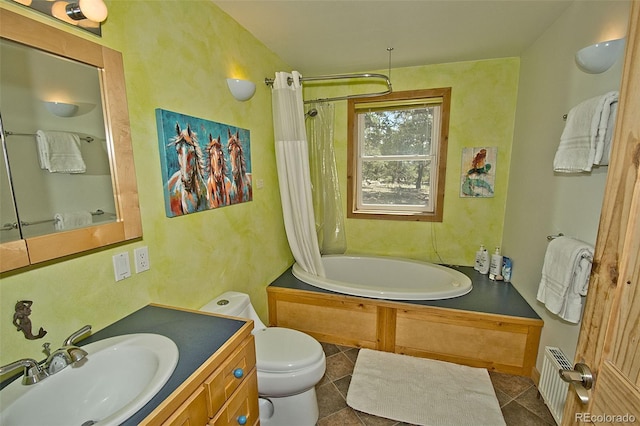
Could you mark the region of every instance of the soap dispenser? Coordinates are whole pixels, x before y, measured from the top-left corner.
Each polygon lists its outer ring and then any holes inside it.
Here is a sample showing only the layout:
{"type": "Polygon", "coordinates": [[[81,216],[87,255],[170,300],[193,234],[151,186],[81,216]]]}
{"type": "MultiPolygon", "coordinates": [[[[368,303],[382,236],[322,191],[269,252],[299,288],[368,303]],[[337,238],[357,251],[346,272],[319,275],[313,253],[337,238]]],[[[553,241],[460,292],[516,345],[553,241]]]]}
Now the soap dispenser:
{"type": "Polygon", "coordinates": [[[475,252],[475,257],[474,270],[478,271],[480,270],[480,266],[482,253],[485,249],[484,245],[481,245],[479,250],[475,252]]]}
{"type": "Polygon", "coordinates": [[[483,247],[480,258],[479,271],[481,273],[486,275],[489,271],[490,267],[490,261],[488,253],[488,251],[483,247]]]}
{"type": "Polygon", "coordinates": [[[502,275],[502,268],[503,258],[500,252],[500,248],[496,246],[495,253],[491,257],[490,266],[489,271],[490,279],[494,280],[502,275]]]}

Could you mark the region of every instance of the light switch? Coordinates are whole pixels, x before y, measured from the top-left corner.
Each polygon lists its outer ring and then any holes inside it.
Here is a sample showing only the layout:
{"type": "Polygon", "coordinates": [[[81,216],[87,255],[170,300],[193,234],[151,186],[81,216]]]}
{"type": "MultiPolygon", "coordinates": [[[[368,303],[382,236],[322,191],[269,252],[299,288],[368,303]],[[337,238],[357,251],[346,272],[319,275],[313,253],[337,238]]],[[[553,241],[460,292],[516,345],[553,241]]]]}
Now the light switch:
{"type": "Polygon", "coordinates": [[[113,256],[113,262],[115,278],[115,281],[120,281],[131,276],[131,271],[129,257],[128,252],[124,252],[113,256]]]}

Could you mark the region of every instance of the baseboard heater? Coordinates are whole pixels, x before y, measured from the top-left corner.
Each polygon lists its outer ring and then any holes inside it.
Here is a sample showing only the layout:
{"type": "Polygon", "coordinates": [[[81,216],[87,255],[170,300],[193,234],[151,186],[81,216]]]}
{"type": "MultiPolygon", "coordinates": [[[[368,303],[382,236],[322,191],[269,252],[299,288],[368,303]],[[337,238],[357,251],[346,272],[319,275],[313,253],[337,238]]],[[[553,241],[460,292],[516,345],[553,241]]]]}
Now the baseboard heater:
{"type": "Polygon", "coordinates": [[[560,349],[556,347],[546,346],[541,375],[538,389],[551,413],[559,426],[561,424],[564,407],[566,401],[569,383],[562,380],[559,374],[559,370],[573,370],[571,363],[560,349]]]}

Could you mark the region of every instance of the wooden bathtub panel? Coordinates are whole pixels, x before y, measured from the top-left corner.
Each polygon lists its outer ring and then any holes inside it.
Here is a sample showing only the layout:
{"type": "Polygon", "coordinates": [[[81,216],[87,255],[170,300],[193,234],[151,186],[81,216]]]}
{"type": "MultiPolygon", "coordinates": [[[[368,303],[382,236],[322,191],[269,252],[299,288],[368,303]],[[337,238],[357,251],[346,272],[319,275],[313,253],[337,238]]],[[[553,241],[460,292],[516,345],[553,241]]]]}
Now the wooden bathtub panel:
{"type": "Polygon", "coordinates": [[[306,332],[322,342],[358,347],[362,347],[457,363],[504,373],[531,376],[534,370],[543,320],[426,306],[409,305],[401,302],[365,299],[349,296],[327,294],[277,287],[267,287],[269,303],[269,323],[273,326],[287,327],[306,332]]]}
{"type": "Polygon", "coordinates": [[[275,326],[292,328],[307,333],[319,340],[324,342],[352,346],[371,348],[376,348],[376,328],[378,312],[376,306],[367,304],[349,301],[339,297],[325,298],[316,296],[312,297],[301,295],[288,295],[284,293],[280,293],[270,304],[270,309],[274,307],[277,313],[277,320],[273,321],[270,311],[270,322],[275,326]]]}
{"type": "Polygon", "coordinates": [[[510,366],[521,369],[524,361],[523,357],[527,344],[528,327],[519,326],[520,330],[513,330],[517,327],[512,324],[478,320],[468,320],[465,324],[458,321],[454,323],[443,322],[442,318],[426,313],[408,316],[398,311],[396,322],[396,352],[458,362],[463,359],[467,365],[474,364],[479,367],[495,369],[495,365],[510,366]]]}

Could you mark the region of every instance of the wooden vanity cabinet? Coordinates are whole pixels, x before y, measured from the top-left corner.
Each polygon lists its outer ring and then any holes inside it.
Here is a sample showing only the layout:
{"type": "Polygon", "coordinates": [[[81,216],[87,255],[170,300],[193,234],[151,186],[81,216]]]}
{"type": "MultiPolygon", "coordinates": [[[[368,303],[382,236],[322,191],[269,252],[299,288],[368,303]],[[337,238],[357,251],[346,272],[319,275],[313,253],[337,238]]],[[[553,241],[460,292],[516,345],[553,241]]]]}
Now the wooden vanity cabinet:
{"type": "Polygon", "coordinates": [[[250,426],[259,425],[257,380],[254,337],[251,333],[253,322],[249,321],[200,367],[143,421],[140,425],[169,425],[173,426],[196,425],[226,426],[244,424],[250,426]],[[245,417],[239,421],[241,416],[245,417]]]}

